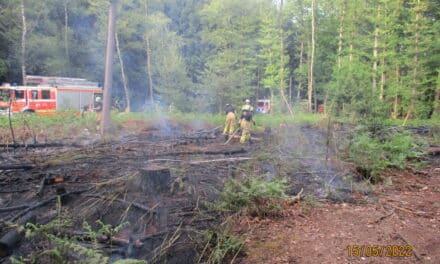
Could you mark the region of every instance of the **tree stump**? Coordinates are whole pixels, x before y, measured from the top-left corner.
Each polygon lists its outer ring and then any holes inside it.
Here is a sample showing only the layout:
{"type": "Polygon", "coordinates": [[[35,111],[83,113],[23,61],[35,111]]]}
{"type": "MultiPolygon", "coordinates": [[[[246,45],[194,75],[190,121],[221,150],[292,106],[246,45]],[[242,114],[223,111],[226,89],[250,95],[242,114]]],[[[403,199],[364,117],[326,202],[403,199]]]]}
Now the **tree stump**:
{"type": "Polygon", "coordinates": [[[140,169],[139,173],[136,177],[133,182],[134,188],[140,190],[145,193],[152,193],[165,192],[169,191],[170,187],[170,169],[166,168],[155,165],[150,165],[147,167],[140,169]]]}

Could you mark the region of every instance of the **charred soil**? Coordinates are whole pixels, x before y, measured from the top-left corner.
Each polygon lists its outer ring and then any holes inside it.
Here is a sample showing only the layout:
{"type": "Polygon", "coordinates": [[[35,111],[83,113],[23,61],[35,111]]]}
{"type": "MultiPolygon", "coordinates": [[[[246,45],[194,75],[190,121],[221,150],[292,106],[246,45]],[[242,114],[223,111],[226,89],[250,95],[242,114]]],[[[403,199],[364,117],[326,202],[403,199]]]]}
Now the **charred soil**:
{"type": "MultiPolygon", "coordinates": [[[[347,143],[345,132],[341,131],[329,141],[327,132],[311,127],[282,128],[257,134],[256,137],[264,140],[248,145],[240,145],[237,141],[225,144],[220,128],[206,126],[197,130],[187,125],[169,121],[147,125],[141,122],[125,123],[120,136],[102,140],[94,136],[80,136],[66,143],[28,148],[4,146],[0,166],[0,212],[2,237],[12,230],[5,222],[20,222],[31,214],[35,215],[37,224],[45,224],[58,217],[61,210],[73,223],[70,227],[53,235],[76,240],[86,248],[97,248],[112,260],[134,258],[159,263],[192,263],[206,261],[200,254],[203,248],[201,233],[219,227],[223,221],[222,213],[214,211],[207,205],[216,201],[227,179],[255,175],[270,181],[275,178],[286,178],[289,184],[288,194],[295,195],[303,190],[303,199],[298,203],[285,205],[281,214],[271,218],[262,218],[240,215],[234,223],[232,232],[245,241],[245,255],[236,256],[235,263],[415,263],[436,263],[440,258],[440,204],[440,176],[438,155],[427,158],[427,165],[424,169],[388,170],[383,182],[376,185],[374,189],[363,188],[350,176],[355,171],[349,164],[341,161],[336,148],[347,143]],[[347,247],[356,245],[412,245],[411,257],[356,257],[347,255],[347,247]],[[114,227],[129,223],[115,234],[100,234],[98,248],[84,230],[84,222],[89,223],[96,231],[100,227],[97,220],[114,227]]],[[[47,241],[38,238],[24,240],[10,249],[9,255],[0,260],[6,263],[10,262],[9,256],[25,256],[48,249],[47,241]]],[[[49,263],[48,259],[40,258],[36,263],[49,263]]]]}

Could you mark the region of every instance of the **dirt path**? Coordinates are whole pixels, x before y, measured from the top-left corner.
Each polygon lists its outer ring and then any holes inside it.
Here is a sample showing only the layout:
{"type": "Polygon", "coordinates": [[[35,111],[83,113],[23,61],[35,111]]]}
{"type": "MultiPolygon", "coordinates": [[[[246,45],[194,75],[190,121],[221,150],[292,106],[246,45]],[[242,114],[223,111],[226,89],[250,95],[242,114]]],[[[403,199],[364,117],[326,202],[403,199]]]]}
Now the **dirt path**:
{"type": "Polygon", "coordinates": [[[238,263],[440,263],[440,159],[432,157],[429,161],[430,165],[421,171],[409,170],[404,171],[390,170],[385,173],[385,183],[376,186],[376,190],[371,196],[353,195],[358,204],[339,203],[341,204],[326,203],[312,204],[305,202],[288,207],[285,212],[286,216],[279,219],[256,219],[242,218],[238,226],[236,232],[246,239],[247,256],[239,260],[238,263]],[[372,251],[374,244],[379,246],[377,252],[372,251]],[[359,256],[353,256],[357,255],[354,246],[359,246],[359,256]],[[409,255],[404,257],[396,257],[392,255],[409,255]],[[382,257],[373,257],[372,254],[382,255],[382,257]],[[393,254],[392,249],[395,245],[404,247],[395,247],[393,254]]]}

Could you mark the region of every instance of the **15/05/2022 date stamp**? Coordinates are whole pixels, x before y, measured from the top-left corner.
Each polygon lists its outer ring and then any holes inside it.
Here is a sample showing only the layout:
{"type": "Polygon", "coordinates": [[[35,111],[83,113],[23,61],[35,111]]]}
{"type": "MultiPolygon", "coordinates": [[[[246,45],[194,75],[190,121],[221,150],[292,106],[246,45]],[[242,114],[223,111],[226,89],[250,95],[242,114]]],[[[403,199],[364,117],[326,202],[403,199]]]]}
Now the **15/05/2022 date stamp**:
{"type": "Polygon", "coordinates": [[[410,245],[348,245],[346,248],[346,252],[348,257],[411,257],[413,253],[413,247],[410,245]]]}

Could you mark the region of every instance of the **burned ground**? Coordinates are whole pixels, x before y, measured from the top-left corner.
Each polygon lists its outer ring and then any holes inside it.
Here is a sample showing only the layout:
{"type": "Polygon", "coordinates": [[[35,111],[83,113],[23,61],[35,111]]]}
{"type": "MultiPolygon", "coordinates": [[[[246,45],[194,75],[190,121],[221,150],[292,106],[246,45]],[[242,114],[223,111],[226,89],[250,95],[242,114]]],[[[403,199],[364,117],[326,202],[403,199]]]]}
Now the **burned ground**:
{"type": "MultiPolygon", "coordinates": [[[[230,178],[246,176],[260,176],[268,180],[283,177],[289,180],[288,194],[295,195],[301,191],[307,201],[287,207],[284,218],[264,220],[241,218],[238,223],[245,223],[250,229],[238,225],[235,231],[246,240],[247,256],[238,260],[244,263],[314,263],[324,255],[307,256],[305,247],[311,243],[324,242],[338,243],[331,238],[341,236],[341,252],[325,260],[329,263],[343,263],[356,260],[345,260],[344,248],[347,244],[380,242],[367,239],[371,232],[367,232],[355,239],[356,233],[351,229],[351,241],[336,231],[344,232],[344,225],[357,220],[362,227],[392,211],[393,216],[382,219],[379,223],[388,221],[394,217],[402,218],[407,207],[383,202],[383,195],[404,195],[398,201],[413,200],[401,190],[406,184],[394,184],[396,188],[372,191],[371,186],[362,187],[355,178],[356,172],[351,165],[341,161],[338,149],[348,143],[349,131],[345,128],[331,133],[311,126],[283,127],[256,136],[265,140],[249,145],[241,145],[234,141],[226,145],[219,129],[206,126],[195,128],[191,126],[170,122],[161,122],[153,125],[133,124],[118,137],[102,140],[86,135],[79,135],[75,138],[48,148],[4,148],[2,166],[14,166],[1,170],[0,201],[0,216],[2,220],[14,222],[30,214],[37,216],[37,223],[46,223],[60,215],[60,209],[56,197],[61,193],[62,213],[70,218],[74,224],[68,231],[73,236],[84,236],[83,225],[84,221],[99,229],[96,219],[113,226],[130,223],[113,237],[103,239],[98,247],[111,257],[112,261],[123,258],[136,258],[163,263],[195,263],[199,258],[202,231],[219,227],[222,221],[221,213],[211,210],[209,204],[216,201],[225,181],[230,178]],[[329,213],[337,213],[333,220],[340,223],[327,225],[323,218],[333,219],[329,213]],[[324,207],[311,207],[312,202],[319,203],[324,207]],[[270,252],[261,257],[260,252],[270,252]],[[296,240],[300,235],[304,240],[296,240]]],[[[439,225],[438,206],[429,214],[429,208],[411,211],[410,216],[419,211],[428,214],[418,216],[433,224],[429,226],[422,224],[422,230],[430,232],[429,242],[414,239],[406,243],[424,243],[426,247],[439,244],[434,227],[439,225]]],[[[15,256],[25,256],[46,247],[42,240],[32,239],[23,242],[11,252],[15,256]]],[[[433,176],[437,189],[429,187],[429,204],[438,200],[438,171],[432,169],[417,185],[423,189],[433,176]]],[[[438,257],[438,252],[432,256],[416,246],[420,259],[438,257]]],[[[438,159],[433,158],[428,168],[438,167],[438,159]]],[[[91,242],[84,239],[80,242],[87,247],[91,247],[91,242]]],[[[410,235],[399,232],[405,239],[413,239],[410,235]]],[[[2,235],[10,230],[2,224],[2,235]]],[[[384,239],[382,244],[398,242],[384,239]]],[[[10,259],[6,257],[2,259],[6,264],[10,259]]]]}

